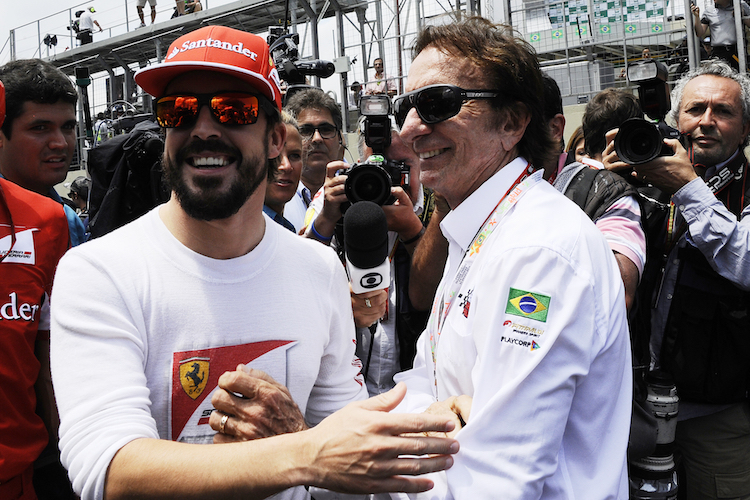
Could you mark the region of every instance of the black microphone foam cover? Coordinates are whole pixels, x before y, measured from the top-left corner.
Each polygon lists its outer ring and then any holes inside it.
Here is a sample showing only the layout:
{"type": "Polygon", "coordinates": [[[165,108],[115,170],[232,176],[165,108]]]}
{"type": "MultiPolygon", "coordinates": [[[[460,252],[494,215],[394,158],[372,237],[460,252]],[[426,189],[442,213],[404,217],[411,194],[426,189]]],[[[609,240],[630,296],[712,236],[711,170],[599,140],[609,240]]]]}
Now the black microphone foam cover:
{"type": "Polygon", "coordinates": [[[371,269],[384,263],[388,256],[388,233],[386,216],[380,206],[370,201],[360,201],[351,205],[344,215],[344,246],[345,252],[351,264],[361,269],[371,269]]]}

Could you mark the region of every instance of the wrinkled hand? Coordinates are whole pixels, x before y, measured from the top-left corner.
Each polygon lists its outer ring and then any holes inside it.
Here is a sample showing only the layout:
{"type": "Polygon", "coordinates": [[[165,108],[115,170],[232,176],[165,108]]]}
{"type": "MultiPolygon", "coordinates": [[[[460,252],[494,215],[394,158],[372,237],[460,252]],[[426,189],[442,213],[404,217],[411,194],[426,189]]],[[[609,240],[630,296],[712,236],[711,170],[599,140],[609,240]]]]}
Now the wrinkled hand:
{"type": "Polygon", "coordinates": [[[307,428],[304,418],[287,388],[277,382],[265,372],[238,365],[236,371],[226,372],[219,377],[219,388],[212,397],[212,403],[217,411],[212,412],[208,422],[213,430],[220,431],[221,419],[225,414],[230,417],[225,424],[223,433],[219,432],[214,437],[214,443],[221,443],[251,440],[280,434],[297,432],[307,428]],[[245,397],[240,397],[234,394],[240,394],[245,397]]]}
{"type": "Polygon", "coordinates": [[[634,166],[634,170],[633,175],[645,182],[654,185],[666,193],[670,194],[674,193],[686,184],[698,177],[686,151],[678,139],[665,139],[664,142],[676,153],[672,156],[660,156],[648,163],[640,165],[634,166]]]}
{"type": "Polygon", "coordinates": [[[422,228],[422,223],[414,212],[413,204],[407,193],[400,187],[391,187],[391,194],[397,199],[392,205],[385,205],[382,207],[385,214],[389,231],[397,232],[399,236],[402,240],[409,240],[418,234],[422,228]]]}
{"type": "Polygon", "coordinates": [[[445,416],[451,419],[455,423],[455,428],[449,432],[429,432],[425,435],[436,437],[443,437],[454,438],[457,433],[469,420],[473,398],[466,395],[457,396],[453,396],[443,401],[439,401],[434,403],[427,408],[424,413],[440,416],[445,416]]]}
{"type": "Polygon", "coordinates": [[[633,167],[620,159],[616,152],[614,142],[616,136],[619,131],[618,127],[607,132],[605,135],[606,146],[602,154],[602,162],[607,170],[610,170],[616,172],[623,172],[631,169],[633,167]]]}
{"type": "Polygon", "coordinates": [[[406,384],[400,383],[392,390],[364,401],[352,403],[325,419],[314,428],[302,434],[304,441],[300,447],[300,452],[309,464],[307,482],[311,485],[348,493],[417,492],[431,489],[434,483],[427,478],[409,477],[447,469],[453,465],[453,459],[450,455],[459,450],[458,442],[452,439],[423,436],[425,432],[446,433],[455,429],[452,420],[443,416],[427,414],[386,414],[403,399],[406,392],[406,384]],[[420,435],[412,437],[401,436],[408,433],[420,435]]]}
{"type": "Polygon", "coordinates": [[[373,324],[385,315],[388,298],[388,291],[385,289],[370,291],[359,294],[354,293],[350,285],[350,290],[353,314],[355,323],[357,327],[368,327],[373,324]],[[369,300],[370,307],[366,306],[369,300]]]}

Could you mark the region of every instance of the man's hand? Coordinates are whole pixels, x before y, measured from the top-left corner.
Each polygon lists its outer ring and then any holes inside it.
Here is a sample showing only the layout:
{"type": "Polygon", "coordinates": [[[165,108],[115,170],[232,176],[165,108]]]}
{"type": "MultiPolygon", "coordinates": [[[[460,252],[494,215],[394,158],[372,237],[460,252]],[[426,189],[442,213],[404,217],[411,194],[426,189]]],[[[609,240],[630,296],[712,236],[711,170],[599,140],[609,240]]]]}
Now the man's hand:
{"type": "Polygon", "coordinates": [[[427,432],[426,435],[436,437],[442,437],[455,438],[455,436],[466,424],[469,420],[473,398],[467,395],[453,396],[443,401],[434,402],[424,413],[450,418],[455,423],[455,428],[449,432],[427,432]]]}
{"type": "Polygon", "coordinates": [[[391,193],[397,200],[391,205],[385,205],[382,207],[386,217],[389,231],[397,232],[402,241],[408,241],[417,235],[422,229],[422,222],[414,212],[413,204],[407,193],[400,187],[391,187],[391,193]]]}
{"type": "Polygon", "coordinates": [[[634,166],[634,170],[633,175],[644,181],[657,187],[666,193],[672,194],[691,181],[698,177],[686,151],[678,139],[665,139],[664,141],[676,153],[672,156],[660,156],[648,163],[640,165],[634,166]]]}
{"type": "Polygon", "coordinates": [[[347,200],[345,189],[346,175],[335,175],[339,170],[347,168],[347,164],[342,161],[329,162],[326,168],[326,177],[323,188],[324,200],[323,207],[320,214],[314,219],[313,223],[317,232],[324,237],[330,237],[334,234],[335,226],[342,216],[340,205],[347,200]]]}
{"type": "Polygon", "coordinates": [[[354,293],[350,285],[350,289],[352,308],[356,327],[369,327],[385,315],[388,298],[388,290],[384,289],[365,292],[358,294],[354,293]]]}
{"type": "Polygon", "coordinates": [[[428,437],[423,433],[446,433],[454,430],[455,425],[451,418],[428,414],[388,414],[403,398],[406,392],[406,384],[400,383],[392,390],[364,401],[352,403],[325,419],[314,428],[299,435],[301,458],[308,464],[302,483],[347,493],[418,492],[432,488],[433,482],[427,478],[409,477],[446,469],[452,466],[454,459],[448,455],[458,452],[459,443],[452,439],[428,437]],[[402,434],[420,434],[407,437],[402,434]]]}
{"type": "Polygon", "coordinates": [[[608,131],[605,135],[606,146],[602,154],[602,162],[605,168],[614,172],[620,172],[624,174],[624,171],[632,170],[632,166],[626,163],[620,159],[616,152],[614,142],[616,136],[619,131],[619,127],[608,131]]]}
{"type": "Polygon", "coordinates": [[[214,443],[222,443],[251,440],[280,434],[297,432],[307,428],[304,418],[287,388],[277,382],[265,372],[239,365],[235,371],[222,374],[219,379],[219,390],[213,394],[212,403],[217,411],[212,412],[209,421],[211,428],[219,432],[214,437],[214,443]],[[224,424],[222,429],[222,419],[226,416],[224,424]],[[234,394],[242,394],[241,398],[234,394]]]}

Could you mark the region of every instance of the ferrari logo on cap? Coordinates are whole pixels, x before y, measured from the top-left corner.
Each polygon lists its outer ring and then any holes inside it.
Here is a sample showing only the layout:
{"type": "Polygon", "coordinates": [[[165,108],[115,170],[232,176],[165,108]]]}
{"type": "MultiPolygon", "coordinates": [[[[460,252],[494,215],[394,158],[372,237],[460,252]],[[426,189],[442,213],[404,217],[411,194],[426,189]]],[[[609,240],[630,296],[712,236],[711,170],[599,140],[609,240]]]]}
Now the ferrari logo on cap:
{"type": "Polygon", "coordinates": [[[194,400],[201,395],[207,385],[209,369],[209,358],[201,358],[195,357],[184,360],[180,362],[179,370],[181,386],[187,395],[194,400]]]}

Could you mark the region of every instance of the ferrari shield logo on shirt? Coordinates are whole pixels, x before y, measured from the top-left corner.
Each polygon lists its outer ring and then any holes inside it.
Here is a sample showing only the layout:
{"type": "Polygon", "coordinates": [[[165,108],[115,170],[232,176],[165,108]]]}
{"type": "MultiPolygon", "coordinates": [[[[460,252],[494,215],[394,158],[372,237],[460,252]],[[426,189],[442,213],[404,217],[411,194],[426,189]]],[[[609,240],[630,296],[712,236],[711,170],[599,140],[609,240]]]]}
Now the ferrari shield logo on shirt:
{"type": "Polygon", "coordinates": [[[286,386],[287,362],[286,351],[298,343],[287,340],[274,340],[204,349],[175,352],[173,357],[171,391],[170,436],[172,440],[191,443],[211,443],[215,433],[208,424],[210,416],[214,409],[211,403],[212,395],[218,388],[218,379],[223,373],[235,370],[239,363],[264,371],[280,383],[286,386]]]}
{"type": "Polygon", "coordinates": [[[207,358],[199,358],[195,357],[181,361],[179,368],[180,380],[183,389],[188,396],[194,400],[202,393],[206,386],[208,381],[209,366],[210,360],[207,358]]]}
{"type": "Polygon", "coordinates": [[[551,297],[541,294],[513,288],[510,288],[508,302],[506,306],[506,314],[509,314],[536,320],[542,322],[546,322],[548,309],[551,297]]]}

